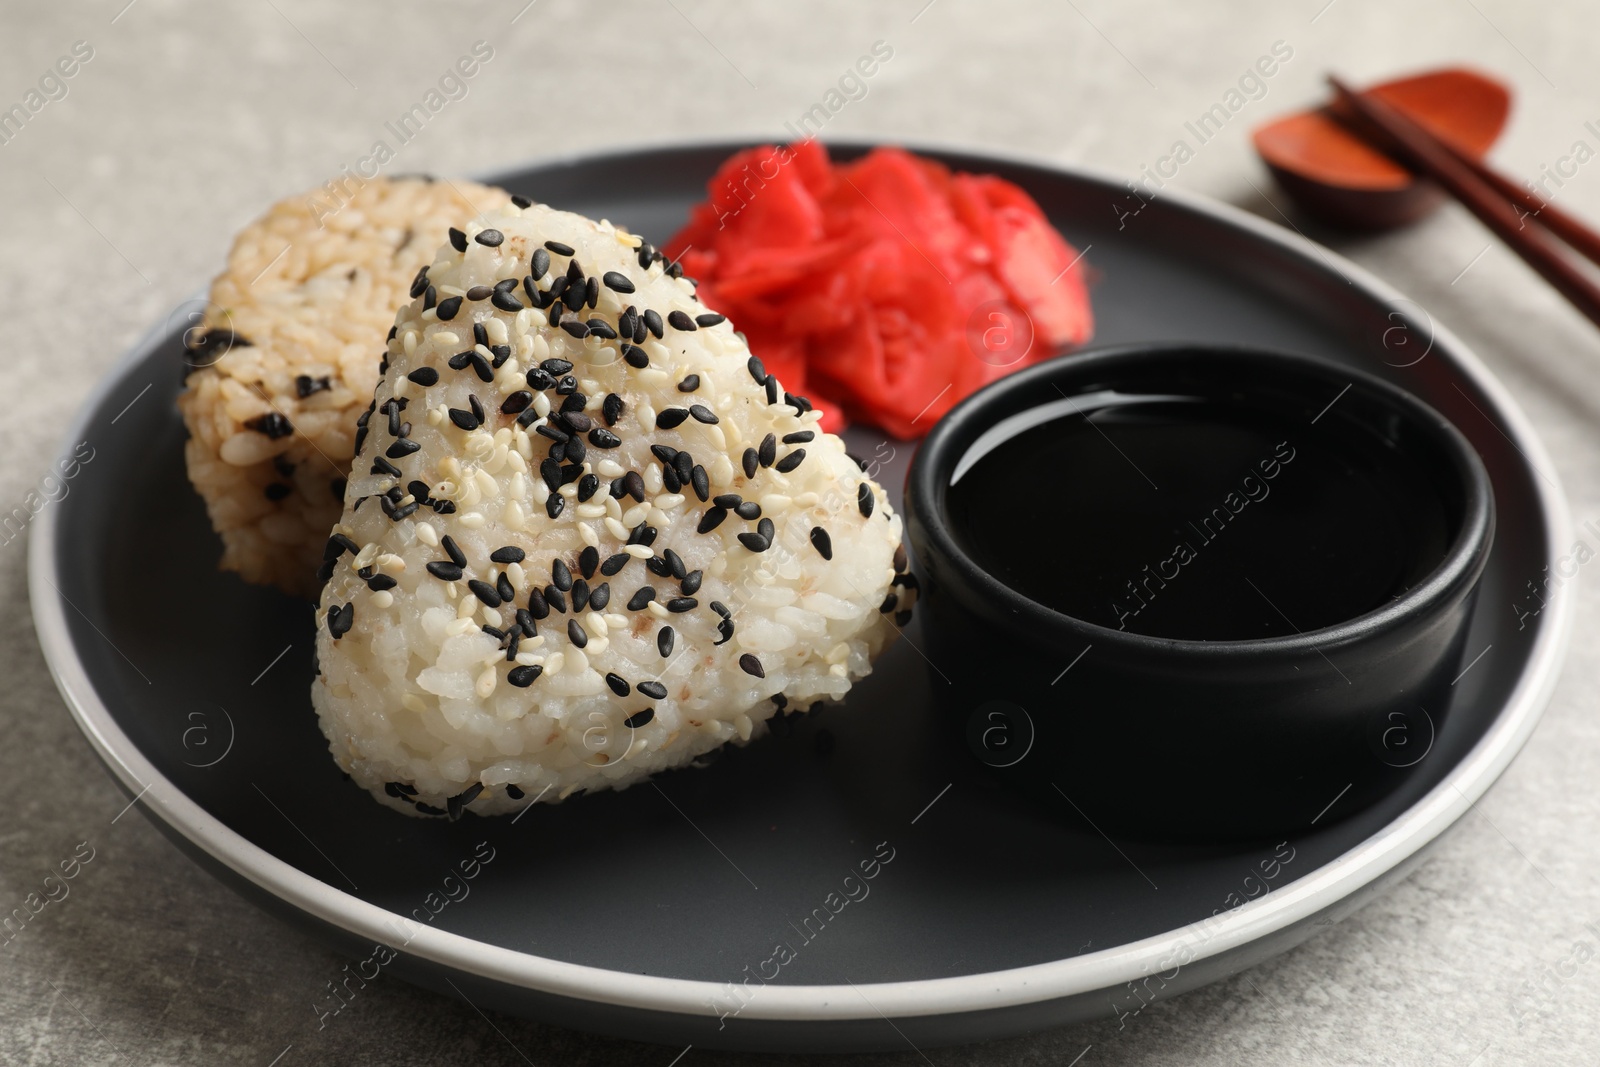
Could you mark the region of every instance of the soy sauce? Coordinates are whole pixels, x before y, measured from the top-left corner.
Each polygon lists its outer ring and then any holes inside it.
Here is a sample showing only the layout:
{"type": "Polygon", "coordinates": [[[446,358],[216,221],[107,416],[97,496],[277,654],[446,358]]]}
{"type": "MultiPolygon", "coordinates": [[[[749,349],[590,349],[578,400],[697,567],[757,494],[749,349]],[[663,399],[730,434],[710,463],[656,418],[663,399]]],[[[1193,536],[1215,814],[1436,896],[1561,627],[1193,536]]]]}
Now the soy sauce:
{"type": "Polygon", "coordinates": [[[1065,614],[1106,627],[1154,637],[1222,641],[1293,635],[1345,622],[1384,606],[1426,577],[1444,558],[1457,520],[1436,486],[1446,481],[1425,463],[1343,413],[1314,420],[1265,405],[1199,396],[1143,395],[1107,392],[1047,404],[999,423],[978,439],[958,464],[948,491],[947,510],[955,537],[978,565],[1021,594],[1065,614]]]}

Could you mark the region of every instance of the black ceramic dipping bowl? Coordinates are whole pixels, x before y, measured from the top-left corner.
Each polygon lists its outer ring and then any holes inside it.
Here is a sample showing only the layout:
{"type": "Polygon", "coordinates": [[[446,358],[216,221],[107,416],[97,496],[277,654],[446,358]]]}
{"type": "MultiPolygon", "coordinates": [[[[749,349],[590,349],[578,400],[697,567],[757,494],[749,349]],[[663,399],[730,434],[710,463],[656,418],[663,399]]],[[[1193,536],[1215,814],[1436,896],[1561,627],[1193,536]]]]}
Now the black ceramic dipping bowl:
{"type": "Polygon", "coordinates": [[[940,714],[958,740],[999,775],[1063,813],[1107,830],[1169,840],[1280,836],[1350,813],[1396,785],[1429,749],[1459,669],[1466,622],[1493,536],[1491,487],[1478,455],[1448,421],[1411,395],[1378,379],[1308,356],[1192,344],[1149,344],[1083,352],[1025,369],[983,389],[953,409],[924,440],[909,472],[906,512],[923,592],[919,606],[940,714]]]}

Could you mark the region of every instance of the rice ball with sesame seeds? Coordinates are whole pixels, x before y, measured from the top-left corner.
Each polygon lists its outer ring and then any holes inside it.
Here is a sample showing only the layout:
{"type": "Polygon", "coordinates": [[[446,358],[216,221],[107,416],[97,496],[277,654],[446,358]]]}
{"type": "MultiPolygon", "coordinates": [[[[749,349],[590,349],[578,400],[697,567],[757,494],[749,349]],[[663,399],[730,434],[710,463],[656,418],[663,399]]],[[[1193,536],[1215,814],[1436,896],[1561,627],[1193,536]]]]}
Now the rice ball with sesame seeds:
{"type": "Polygon", "coordinates": [[[354,423],[377,382],[385,335],[421,268],[429,263],[451,226],[507,203],[507,192],[470,182],[348,177],[343,183],[284,199],[237,235],[224,271],[214,280],[202,322],[186,336],[186,384],[178,402],[189,435],[185,450],[188,472],[225,547],[220,565],[244,578],[314,600],[320,585],[314,576],[329,527],[338,519],[353,448],[354,423]]]}
{"type": "Polygon", "coordinates": [[[427,270],[427,291],[401,309],[372,405],[360,421],[344,513],[326,545],[313,701],[337,764],[387,805],[421,815],[497,814],[595,789],[621,788],[726,744],[747,742],[784,708],[842,699],[896,634],[896,616],[911,607],[899,516],[804,399],[784,393],[728,322],[697,301],[692,283],[637,238],[606,223],[536,205],[506,208],[453,232],[427,270]]]}

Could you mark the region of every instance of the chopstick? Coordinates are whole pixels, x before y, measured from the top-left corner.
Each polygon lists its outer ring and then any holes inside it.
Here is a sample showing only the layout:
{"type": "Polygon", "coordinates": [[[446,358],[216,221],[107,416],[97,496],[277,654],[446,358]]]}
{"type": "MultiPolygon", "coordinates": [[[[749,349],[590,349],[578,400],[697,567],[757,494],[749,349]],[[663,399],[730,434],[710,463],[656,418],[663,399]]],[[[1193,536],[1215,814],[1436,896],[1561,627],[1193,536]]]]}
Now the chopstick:
{"type": "Polygon", "coordinates": [[[1573,266],[1546,234],[1574,234],[1578,239],[1568,243],[1592,259],[1600,260],[1600,235],[1496,175],[1491,178],[1463,160],[1461,156],[1397,109],[1378,98],[1357,93],[1331,74],[1328,79],[1340,103],[1361,120],[1355,131],[1409,167],[1444,187],[1588,318],[1600,327],[1600,289],[1573,266]],[[1526,217],[1513,203],[1530,210],[1526,217]],[[1527,226],[1524,218],[1533,218],[1535,225],[1527,226]]]}

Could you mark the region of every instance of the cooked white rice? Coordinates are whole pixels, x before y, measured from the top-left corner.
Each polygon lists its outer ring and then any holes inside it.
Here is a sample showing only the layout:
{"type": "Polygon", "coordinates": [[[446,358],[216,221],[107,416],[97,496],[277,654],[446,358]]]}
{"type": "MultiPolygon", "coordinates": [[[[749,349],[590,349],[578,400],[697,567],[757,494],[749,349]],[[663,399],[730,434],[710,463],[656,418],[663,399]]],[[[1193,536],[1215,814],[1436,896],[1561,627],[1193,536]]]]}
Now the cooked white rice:
{"type": "Polygon", "coordinates": [[[319,589],[315,573],[328,530],[337,520],[352,456],[355,418],[371,399],[386,334],[419,269],[429,263],[450,226],[507,203],[508,193],[469,182],[379,178],[357,186],[351,177],[337,202],[325,188],[283,200],[237,235],[225,269],[214,281],[202,323],[187,336],[189,375],[179,404],[189,435],[186,450],[187,469],[225,546],[220,565],[254,583],[272,584],[312,600],[319,589]]]}
{"type": "Polygon", "coordinates": [[[842,698],[896,633],[894,615],[910,607],[899,516],[802,399],[787,397],[751,356],[742,338],[647,246],[611,225],[538,205],[494,213],[452,236],[427,271],[440,305],[418,298],[401,309],[329,554],[318,628],[319,675],[312,696],[336,763],[390,807],[424,814],[501,813],[587,789],[618,788],[760,733],[775,712],[842,698]],[[563,284],[574,308],[549,294],[563,284]]]}

